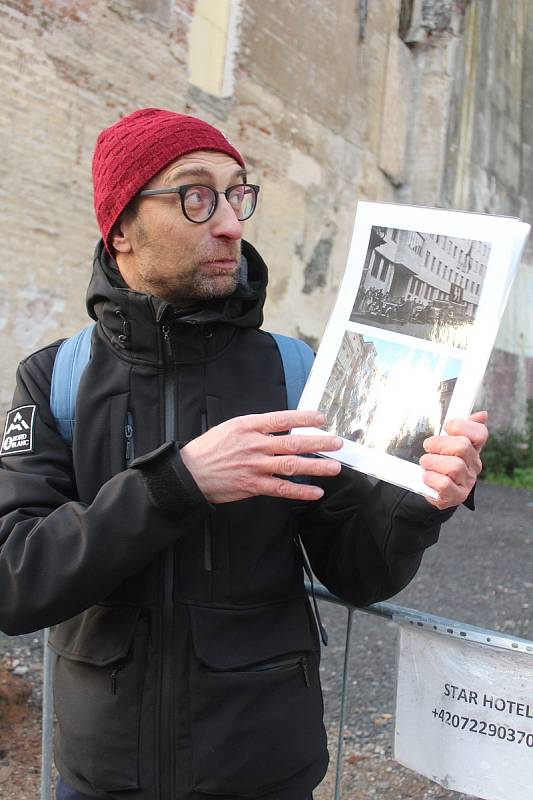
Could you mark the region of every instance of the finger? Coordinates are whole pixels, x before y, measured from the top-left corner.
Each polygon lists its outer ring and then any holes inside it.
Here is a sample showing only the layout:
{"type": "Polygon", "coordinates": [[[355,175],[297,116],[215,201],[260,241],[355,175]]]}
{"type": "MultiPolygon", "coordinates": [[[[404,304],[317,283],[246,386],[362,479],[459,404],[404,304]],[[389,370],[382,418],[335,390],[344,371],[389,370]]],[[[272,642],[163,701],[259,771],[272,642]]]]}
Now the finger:
{"type": "Polygon", "coordinates": [[[325,422],[325,416],[321,412],[313,411],[298,411],[288,410],[284,411],[269,412],[264,414],[252,414],[241,418],[242,424],[249,430],[258,431],[265,434],[273,433],[277,433],[299,427],[316,427],[320,428],[325,422]]]}
{"type": "Polygon", "coordinates": [[[425,484],[437,491],[438,495],[438,500],[428,498],[432,504],[442,510],[459,505],[466,499],[469,493],[466,487],[460,486],[456,484],[447,476],[431,471],[424,471],[422,476],[425,484]]]}
{"type": "Polygon", "coordinates": [[[301,475],[325,477],[337,475],[341,470],[341,465],[338,461],[328,458],[304,458],[292,456],[279,456],[269,460],[269,473],[284,476],[292,476],[301,475]]]}
{"type": "Polygon", "coordinates": [[[443,435],[441,436],[434,436],[430,437],[423,442],[423,446],[426,453],[430,453],[435,455],[456,456],[465,460],[477,457],[477,452],[469,438],[464,436],[449,436],[443,435]]]}
{"type": "Polygon", "coordinates": [[[262,480],[258,485],[258,489],[257,494],[266,496],[279,497],[292,500],[311,501],[319,500],[324,495],[324,490],[320,487],[309,484],[296,483],[275,477],[270,477],[262,480]]]}
{"type": "Polygon", "coordinates": [[[485,410],[481,411],[475,412],[470,415],[469,419],[482,424],[487,425],[488,421],[488,412],[485,410]]]}
{"type": "Polygon", "coordinates": [[[326,435],[326,434],[318,436],[297,434],[290,434],[285,436],[267,437],[265,442],[266,452],[272,455],[310,453],[334,451],[340,449],[343,444],[342,438],[336,436],[326,435]]]}
{"type": "Polygon", "coordinates": [[[447,456],[431,454],[426,454],[420,458],[420,465],[426,470],[444,475],[450,478],[455,484],[466,487],[470,481],[471,484],[480,470],[481,472],[481,461],[477,459],[479,466],[479,471],[473,465],[470,469],[463,459],[453,456],[447,456]]]}
{"type": "Polygon", "coordinates": [[[468,438],[477,450],[481,450],[488,438],[488,430],[485,424],[471,419],[452,419],[447,422],[445,426],[446,433],[451,436],[459,436],[468,438]]]}

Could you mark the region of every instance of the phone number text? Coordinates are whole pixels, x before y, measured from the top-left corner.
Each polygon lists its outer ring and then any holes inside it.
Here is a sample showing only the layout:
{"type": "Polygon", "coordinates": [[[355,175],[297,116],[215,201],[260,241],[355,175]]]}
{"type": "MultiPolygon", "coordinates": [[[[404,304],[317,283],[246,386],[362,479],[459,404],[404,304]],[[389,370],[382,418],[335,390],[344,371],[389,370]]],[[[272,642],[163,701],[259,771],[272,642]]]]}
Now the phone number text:
{"type": "Polygon", "coordinates": [[[446,710],[434,708],[432,712],[433,717],[439,720],[444,724],[454,728],[498,739],[525,745],[530,748],[533,748],[533,733],[520,730],[504,725],[499,725],[481,720],[452,713],[446,710]]]}

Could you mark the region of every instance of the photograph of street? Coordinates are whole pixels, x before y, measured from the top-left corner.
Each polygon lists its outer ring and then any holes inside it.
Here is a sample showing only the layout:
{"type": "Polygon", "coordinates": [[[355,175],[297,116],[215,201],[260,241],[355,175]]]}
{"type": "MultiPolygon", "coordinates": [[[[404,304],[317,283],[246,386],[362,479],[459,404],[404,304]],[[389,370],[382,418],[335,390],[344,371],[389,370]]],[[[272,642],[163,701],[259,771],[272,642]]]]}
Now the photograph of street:
{"type": "Polygon", "coordinates": [[[445,418],[462,362],[446,355],[346,330],[318,409],[326,415],[325,429],[346,439],[417,464],[424,451],[422,445],[425,438],[439,433],[445,418]]]}
{"type": "Polygon", "coordinates": [[[466,348],[476,315],[484,282],[491,247],[486,242],[450,237],[445,235],[373,226],[358,291],[350,318],[353,321],[460,348],[466,348]]]}

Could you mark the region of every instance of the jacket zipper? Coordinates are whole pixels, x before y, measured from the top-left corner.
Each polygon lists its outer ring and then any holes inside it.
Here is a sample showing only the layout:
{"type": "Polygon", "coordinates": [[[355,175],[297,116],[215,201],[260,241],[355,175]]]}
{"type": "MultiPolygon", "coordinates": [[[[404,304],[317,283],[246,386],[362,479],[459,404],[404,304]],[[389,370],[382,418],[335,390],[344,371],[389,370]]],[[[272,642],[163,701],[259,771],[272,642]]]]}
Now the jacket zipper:
{"type": "Polygon", "coordinates": [[[256,666],[252,671],[256,672],[263,671],[275,671],[294,668],[299,666],[301,670],[303,679],[307,689],[310,688],[309,672],[306,655],[301,657],[283,660],[276,662],[269,662],[265,664],[256,666]]]}
{"type": "Polygon", "coordinates": [[[168,324],[162,324],[162,331],[165,346],[166,364],[167,368],[165,372],[164,408],[165,412],[165,441],[171,441],[175,439],[175,398],[174,375],[173,355],[171,338],[170,333],[170,328],[168,324]]]}
{"type": "Polygon", "coordinates": [[[126,665],[125,663],[120,663],[115,665],[111,672],[111,691],[112,695],[116,695],[117,691],[118,673],[124,669],[126,665]]]}
{"type": "MultiPolygon", "coordinates": [[[[159,772],[160,777],[166,772],[169,776],[169,785],[162,787],[160,782],[159,788],[161,800],[165,797],[175,797],[174,784],[175,756],[172,711],[174,706],[173,695],[174,691],[173,670],[174,616],[173,596],[174,576],[174,547],[170,547],[163,555],[162,639],[161,686],[160,706],[161,738],[159,744],[160,767],[159,772]]],[[[175,371],[170,326],[164,322],[161,326],[165,355],[164,390],[164,438],[166,442],[176,440],[175,395],[175,371]]]]}
{"type": "Polygon", "coordinates": [[[132,413],[128,411],[126,420],[126,424],[124,428],[125,446],[125,460],[126,468],[129,467],[134,458],[134,439],[133,418],[132,413]]]}
{"type": "Polygon", "coordinates": [[[295,668],[300,668],[301,672],[306,688],[310,688],[310,682],[308,664],[306,655],[263,663],[234,671],[212,670],[213,673],[219,675],[239,673],[273,672],[291,670],[295,668]]]}
{"type": "MultiPolygon", "coordinates": [[[[211,517],[208,516],[204,524],[204,567],[207,572],[213,572],[213,534],[212,530],[211,517]]],[[[205,411],[201,416],[201,433],[203,434],[207,431],[208,427],[207,413],[205,411]]]]}

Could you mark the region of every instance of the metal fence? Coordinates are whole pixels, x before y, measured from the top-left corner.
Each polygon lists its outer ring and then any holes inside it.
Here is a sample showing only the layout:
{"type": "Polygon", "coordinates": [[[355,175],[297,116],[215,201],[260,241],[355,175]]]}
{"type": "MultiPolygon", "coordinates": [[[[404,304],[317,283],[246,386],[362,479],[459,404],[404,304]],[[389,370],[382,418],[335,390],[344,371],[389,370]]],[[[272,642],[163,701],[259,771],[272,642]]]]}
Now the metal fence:
{"type": "MultiPolygon", "coordinates": [[[[494,646],[500,646],[517,651],[533,653],[533,643],[518,637],[511,639],[499,632],[474,626],[387,602],[380,602],[364,608],[355,607],[335,596],[320,584],[312,584],[306,580],[306,588],[309,594],[317,598],[333,604],[345,607],[347,611],[343,672],[342,675],[340,711],[338,733],[334,800],[341,800],[344,744],[344,732],[346,715],[349,663],[353,614],[357,611],[398,621],[407,620],[411,625],[436,631],[461,639],[484,643],[490,642],[494,646]]],[[[45,629],[44,642],[43,713],[42,736],[41,791],[39,800],[50,800],[52,780],[52,731],[53,727],[52,690],[53,673],[51,652],[47,645],[49,631],[45,629]]]]}

